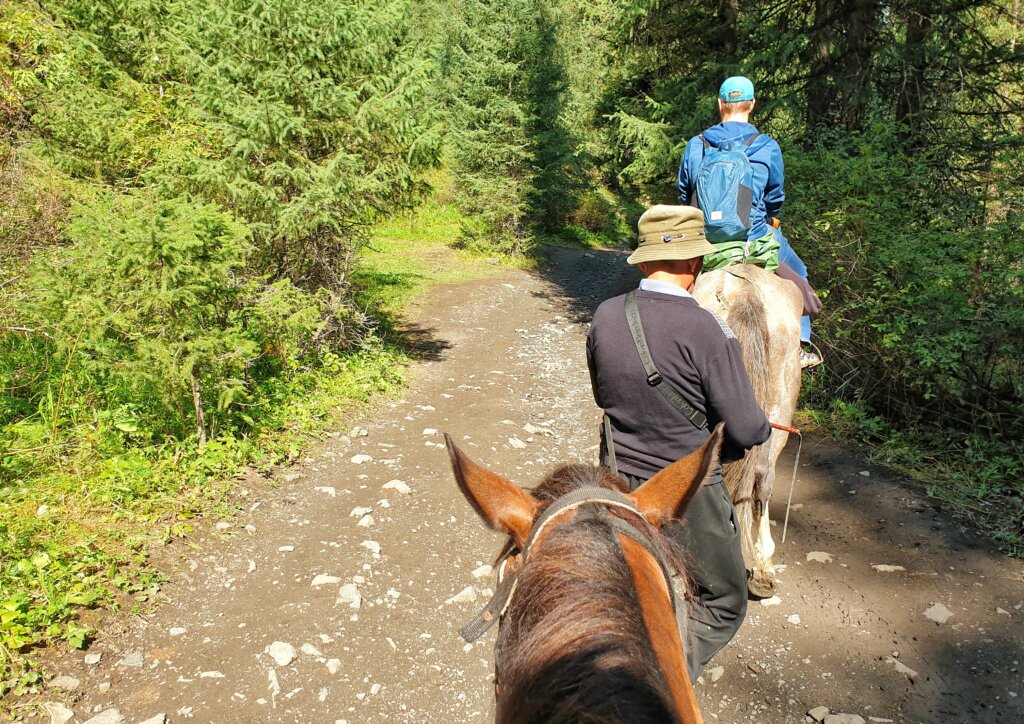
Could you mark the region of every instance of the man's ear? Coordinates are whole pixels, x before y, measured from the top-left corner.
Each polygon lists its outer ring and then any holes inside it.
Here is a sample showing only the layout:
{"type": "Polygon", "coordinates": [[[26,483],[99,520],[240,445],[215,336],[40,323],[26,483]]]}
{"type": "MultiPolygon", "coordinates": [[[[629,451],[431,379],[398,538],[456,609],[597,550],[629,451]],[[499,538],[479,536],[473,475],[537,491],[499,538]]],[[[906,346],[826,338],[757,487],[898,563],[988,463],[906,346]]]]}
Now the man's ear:
{"type": "Polygon", "coordinates": [[[524,490],[505,478],[482,467],[474,462],[457,447],[447,432],[444,436],[454,474],[461,492],[477,513],[492,529],[512,535],[520,549],[524,546],[529,534],[540,503],[524,490]]]}
{"type": "Polygon", "coordinates": [[[710,437],[701,448],[665,468],[629,495],[639,510],[652,525],[659,527],[682,515],[686,507],[701,485],[714,474],[718,466],[725,427],[724,423],[719,423],[710,437]]]}

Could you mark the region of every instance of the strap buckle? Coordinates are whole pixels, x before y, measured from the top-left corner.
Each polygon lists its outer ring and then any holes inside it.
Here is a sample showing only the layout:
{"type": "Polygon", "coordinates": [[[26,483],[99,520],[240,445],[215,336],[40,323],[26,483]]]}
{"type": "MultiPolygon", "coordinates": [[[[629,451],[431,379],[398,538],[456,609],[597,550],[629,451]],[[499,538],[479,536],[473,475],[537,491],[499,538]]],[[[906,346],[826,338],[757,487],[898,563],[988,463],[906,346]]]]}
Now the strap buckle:
{"type": "Polygon", "coordinates": [[[653,371],[647,378],[647,383],[651,386],[656,386],[662,383],[663,379],[658,371],[653,371]]]}

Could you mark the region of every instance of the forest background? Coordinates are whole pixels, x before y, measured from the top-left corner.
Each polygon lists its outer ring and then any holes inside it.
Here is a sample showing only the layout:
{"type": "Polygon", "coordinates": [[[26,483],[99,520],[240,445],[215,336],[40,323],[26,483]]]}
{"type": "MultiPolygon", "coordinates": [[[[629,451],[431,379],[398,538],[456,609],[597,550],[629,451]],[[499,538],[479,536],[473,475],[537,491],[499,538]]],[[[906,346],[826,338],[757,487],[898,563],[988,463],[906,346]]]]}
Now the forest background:
{"type": "Polygon", "coordinates": [[[294,458],[339,405],[396,387],[409,353],[393,330],[400,297],[414,276],[367,263],[369,248],[444,242],[470,255],[526,264],[551,244],[625,244],[645,204],[675,201],[674,177],[685,140],[715,121],[716,89],[726,75],[747,74],[759,88],[754,123],[780,141],[787,163],[783,226],[826,304],[814,330],[828,363],[805,381],[804,422],[845,440],[859,439],[1012,555],[1024,555],[1024,313],[1021,260],[1024,249],[1024,75],[1021,0],[786,0],[757,4],[726,0],[420,0],[9,0],[0,6],[0,670],[3,692],[36,685],[31,650],[54,641],[81,647],[90,634],[79,611],[146,600],[160,577],[146,562],[152,544],[189,535],[192,519],[223,503],[231,478],[246,465],[267,466],[294,458]]]}

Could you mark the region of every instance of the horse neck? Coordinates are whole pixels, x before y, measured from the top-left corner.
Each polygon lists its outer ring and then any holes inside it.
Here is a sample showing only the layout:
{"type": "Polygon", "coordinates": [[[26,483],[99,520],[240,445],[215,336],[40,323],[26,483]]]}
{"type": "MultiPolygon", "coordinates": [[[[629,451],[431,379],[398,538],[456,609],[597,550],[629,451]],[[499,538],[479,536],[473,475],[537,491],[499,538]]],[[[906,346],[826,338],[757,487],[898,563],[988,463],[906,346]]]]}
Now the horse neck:
{"type": "Polygon", "coordinates": [[[498,718],[499,722],[570,721],[669,721],[677,718],[670,688],[653,651],[627,562],[611,528],[581,512],[572,523],[553,530],[520,571],[516,594],[499,633],[496,659],[500,691],[498,718]]]}

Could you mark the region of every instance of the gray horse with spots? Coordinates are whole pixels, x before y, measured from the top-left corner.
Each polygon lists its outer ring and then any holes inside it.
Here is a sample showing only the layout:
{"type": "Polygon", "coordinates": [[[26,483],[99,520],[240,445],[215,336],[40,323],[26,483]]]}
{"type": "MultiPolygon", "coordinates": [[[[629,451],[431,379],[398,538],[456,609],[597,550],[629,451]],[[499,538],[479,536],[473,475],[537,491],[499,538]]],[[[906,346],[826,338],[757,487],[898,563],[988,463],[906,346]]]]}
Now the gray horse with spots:
{"type": "MultiPolygon", "coordinates": [[[[747,370],[758,402],[772,423],[791,427],[801,383],[799,324],[802,308],[801,295],[794,284],[756,266],[736,265],[701,274],[697,279],[693,295],[703,308],[713,312],[728,323],[739,341],[747,370]]],[[[749,450],[742,459],[724,466],[724,478],[736,507],[737,521],[741,531],[744,559],[750,572],[749,589],[756,597],[770,597],[774,593],[776,580],[771,559],[775,549],[770,530],[769,505],[774,486],[776,463],[790,435],[785,430],[774,429],[768,441],[749,450]]]]}

